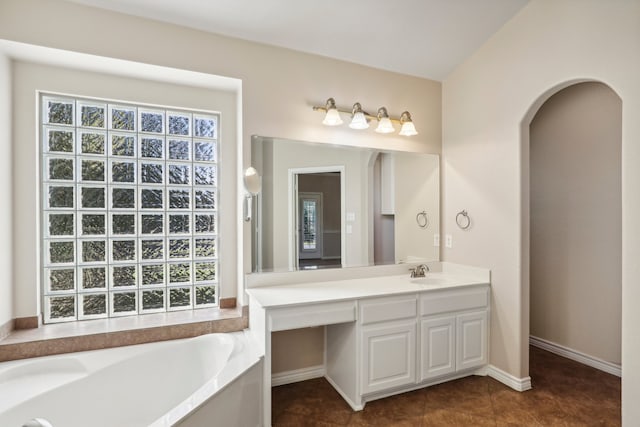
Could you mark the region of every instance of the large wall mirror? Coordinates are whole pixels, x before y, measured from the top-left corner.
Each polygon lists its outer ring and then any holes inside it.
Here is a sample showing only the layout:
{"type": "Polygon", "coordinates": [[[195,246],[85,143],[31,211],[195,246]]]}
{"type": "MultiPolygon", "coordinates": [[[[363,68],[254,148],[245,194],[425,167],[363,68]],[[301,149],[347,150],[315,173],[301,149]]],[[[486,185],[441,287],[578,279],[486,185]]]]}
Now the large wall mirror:
{"type": "Polygon", "coordinates": [[[254,199],[252,221],[252,271],[257,272],[331,268],[412,262],[425,262],[439,259],[439,247],[434,244],[439,234],[439,156],[430,154],[384,151],[368,148],[305,142],[258,136],[253,136],[251,147],[252,165],[262,177],[262,190],[254,199]]]}

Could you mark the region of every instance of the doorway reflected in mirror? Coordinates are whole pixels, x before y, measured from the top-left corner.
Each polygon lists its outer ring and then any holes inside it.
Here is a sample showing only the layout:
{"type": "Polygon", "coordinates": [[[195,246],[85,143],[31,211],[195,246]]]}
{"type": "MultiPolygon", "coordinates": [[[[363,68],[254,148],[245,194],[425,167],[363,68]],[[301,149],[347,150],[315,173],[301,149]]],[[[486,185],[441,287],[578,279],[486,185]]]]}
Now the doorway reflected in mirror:
{"type": "Polygon", "coordinates": [[[341,211],[340,172],[325,172],[321,173],[296,173],[297,203],[298,210],[296,228],[298,236],[297,255],[298,268],[304,270],[326,268],[338,268],[342,267],[341,258],[341,211]]]}

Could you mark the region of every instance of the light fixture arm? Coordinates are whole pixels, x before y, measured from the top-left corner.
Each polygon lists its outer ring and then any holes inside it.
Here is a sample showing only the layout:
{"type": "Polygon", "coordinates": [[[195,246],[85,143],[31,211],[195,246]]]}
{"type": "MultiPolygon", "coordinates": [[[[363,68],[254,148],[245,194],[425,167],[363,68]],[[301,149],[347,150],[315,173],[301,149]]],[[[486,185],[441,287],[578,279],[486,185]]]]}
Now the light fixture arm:
{"type": "MultiPolygon", "coordinates": [[[[329,100],[333,100],[333,98],[329,98],[327,102],[326,106],[312,106],[313,111],[320,111],[326,113],[330,107],[328,107],[329,100]]],[[[353,109],[349,109],[349,110],[341,108],[336,107],[336,110],[340,113],[351,115],[355,112],[353,109]]],[[[370,120],[378,120],[378,115],[372,115],[364,111],[362,111],[365,117],[370,120]]],[[[396,123],[401,124],[400,118],[388,117],[391,121],[396,123]]],[[[333,105],[335,106],[335,101],[333,101],[333,105]]],[[[380,108],[385,108],[385,112],[386,110],[385,106],[380,108]]],[[[360,103],[355,103],[358,104],[360,103]]]]}

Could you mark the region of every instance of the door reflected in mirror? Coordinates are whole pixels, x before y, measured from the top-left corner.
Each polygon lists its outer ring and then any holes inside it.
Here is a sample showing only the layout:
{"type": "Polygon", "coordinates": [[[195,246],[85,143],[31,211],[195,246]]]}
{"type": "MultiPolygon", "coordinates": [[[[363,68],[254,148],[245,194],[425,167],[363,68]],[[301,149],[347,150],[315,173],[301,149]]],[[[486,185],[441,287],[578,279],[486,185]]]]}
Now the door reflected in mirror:
{"type": "Polygon", "coordinates": [[[438,155],[384,151],[368,148],[304,142],[253,136],[251,163],[262,177],[262,190],[253,206],[252,235],[252,271],[286,271],[412,262],[425,262],[439,260],[439,247],[434,245],[439,229],[439,159],[438,155]],[[416,220],[421,212],[425,212],[428,222],[427,226],[416,220]]]}
{"type": "Polygon", "coordinates": [[[341,176],[339,172],[309,173],[297,173],[297,189],[296,193],[298,210],[296,227],[298,243],[298,250],[295,257],[298,269],[341,268],[341,187],[340,182],[341,176]]]}

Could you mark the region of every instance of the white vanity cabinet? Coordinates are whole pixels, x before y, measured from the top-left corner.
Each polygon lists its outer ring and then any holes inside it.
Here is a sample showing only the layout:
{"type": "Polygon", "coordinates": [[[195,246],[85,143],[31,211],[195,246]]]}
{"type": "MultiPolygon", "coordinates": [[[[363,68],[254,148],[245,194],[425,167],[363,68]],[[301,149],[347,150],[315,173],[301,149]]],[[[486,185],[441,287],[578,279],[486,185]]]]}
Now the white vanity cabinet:
{"type": "Polygon", "coordinates": [[[367,300],[362,301],[359,306],[361,327],[360,336],[362,353],[361,372],[361,394],[367,394],[390,389],[410,384],[414,384],[416,380],[416,338],[417,324],[416,320],[417,310],[417,299],[415,295],[367,300]]]}
{"type": "Polygon", "coordinates": [[[420,370],[419,381],[425,381],[485,365],[488,360],[488,326],[489,294],[488,286],[481,286],[468,289],[459,289],[425,293],[420,296],[420,352],[419,356],[420,370]]]}
{"type": "Polygon", "coordinates": [[[323,369],[325,377],[355,411],[363,409],[367,402],[469,375],[482,373],[488,361],[490,273],[486,270],[444,263],[447,271],[430,273],[434,285],[409,278],[403,270],[403,275],[370,277],[339,281],[313,282],[291,285],[273,285],[247,289],[251,299],[249,314],[250,328],[257,344],[265,354],[263,378],[263,408],[265,425],[271,425],[271,332],[325,325],[325,349],[323,369]]]}

